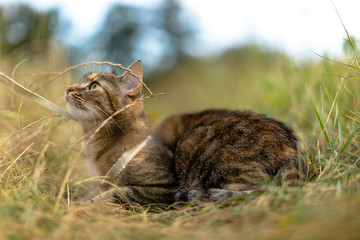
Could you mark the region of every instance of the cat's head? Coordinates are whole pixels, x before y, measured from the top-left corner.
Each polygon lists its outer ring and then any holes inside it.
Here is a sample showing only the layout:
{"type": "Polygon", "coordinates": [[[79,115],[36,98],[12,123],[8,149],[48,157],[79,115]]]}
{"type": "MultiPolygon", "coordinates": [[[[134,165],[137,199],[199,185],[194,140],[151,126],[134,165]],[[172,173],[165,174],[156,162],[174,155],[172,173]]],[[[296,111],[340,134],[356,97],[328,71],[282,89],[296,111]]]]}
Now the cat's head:
{"type": "Polygon", "coordinates": [[[133,74],[127,71],[121,75],[116,75],[114,72],[110,73],[95,73],[89,74],[84,77],[84,81],[80,84],[73,85],[67,88],[65,96],[68,110],[79,122],[83,124],[87,122],[94,124],[101,122],[111,116],[116,112],[129,104],[135,103],[121,114],[118,114],[117,119],[124,117],[124,112],[128,115],[134,115],[126,117],[135,117],[143,113],[143,102],[138,100],[141,96],[142,89],[142,85],[138,78],[133,75],[138,76],[142,81],[143,77],[143,69],[140,61],[134,61],[129,68],[133,74]]]}

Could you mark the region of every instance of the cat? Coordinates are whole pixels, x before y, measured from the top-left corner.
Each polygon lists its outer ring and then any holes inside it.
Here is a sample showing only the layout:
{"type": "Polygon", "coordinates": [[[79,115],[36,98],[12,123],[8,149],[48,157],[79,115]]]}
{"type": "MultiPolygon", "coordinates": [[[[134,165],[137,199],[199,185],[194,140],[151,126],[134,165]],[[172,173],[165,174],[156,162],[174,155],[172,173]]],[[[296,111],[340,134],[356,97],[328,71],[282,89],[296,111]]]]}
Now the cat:
{"type": "Polygon", "coordinates": [[[227,198],[262,190],[264,181],[269,176],[284,182],[301,182],[305,179],[307,168],[293,132],[282,123],[254,113],[219,110],[209,110],[199,113],[175,115],[166,119],[151,135],[149,123],[145,114],[141,96],[142,85],[133,73],[143,79],[143,71],[141,63],[137,60],[129,68],[133,74],[128,71],[118,77],[115,73],[95,73],[86,75],[84,83],[71,86],[65,91],[68,110],[81,123],[85,137],[85,151],[88,168],[93,176],[105,176],[111,184],[100,183],[101,194],[90,198],[92,202],[137,202],[141,204],[160,203],[171,203],[177,201],[191,201],[197,199],[205,201],[221,201],[227,198]],[[120,110],[123,109],[109,121],[103,121],[120,110]]]}
{"type": "Polygon", "coordinates": [[[143,70],[140,62],[136,61],[129,67],[132,73],[127,72],[119,76],[113,72],[109,74],[101,73],[94,73],[86,75],[83,83],[68,87],[65,94],[66,104],[69,111],[81,124],[84,135],[86,162],[91,176],[106,176],[106,180],[116,185],[107,184],[106,181],[100,182],[98,186],[89,190],[88,196],[83,196],[84,199],[93,202],[136,202],[141,204],[160,203],[172,203],[174,198],[174,190],[177,186],[173,172],[174,165],[172,153],[165,147],[151,137],[149,123],[144,112],[143,101],[140,101],[142,94],[142,84],[133,74],[143,79],[143,70]],[[105,124],[104,120],[116,113],[120,109],[124,109],[105,124]],[[98,196],[95,188],[99,188],[100,193],[98,196]],[[101,124],[105,125],[100,128],[101,124]]]}
{"type": "Polygon", "coordinates": [[[273,178],[279,183],[285,183],[297,184],[304,181],[307,173],[307,167],[293,132],[281,122],[250,112],[243,112],[220,110],[207,110],[199,113],[175,115],[168,118],[153,133],[153,137],[174,153],[175,169],[179,185],[175,195],[175,201],[191,201],[196,198],[209,199],[213,201],[221,201],[227,198],[264,190],[263,184],[267,177],[273,178]]]}

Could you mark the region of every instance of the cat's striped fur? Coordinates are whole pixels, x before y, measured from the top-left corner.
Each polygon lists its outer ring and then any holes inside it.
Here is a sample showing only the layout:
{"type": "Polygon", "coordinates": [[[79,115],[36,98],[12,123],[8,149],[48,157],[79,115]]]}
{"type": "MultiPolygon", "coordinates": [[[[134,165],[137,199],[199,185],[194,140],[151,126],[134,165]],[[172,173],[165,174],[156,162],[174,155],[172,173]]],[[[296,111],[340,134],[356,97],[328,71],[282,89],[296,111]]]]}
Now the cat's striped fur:
{"type": "MultiPolygon", "coordinates": [[[[133,201],[143,204],[160,202],[165,203],[184,200],[189,201],[195,198],[217,201],[261,189],[262,183],[267,176],[274,177],[280,180],[294,182],[303,181],[307,172],[304,160],[292,131],[279,122],[254,113],[217,110],[210,110],[199,113],[178,115],[169,118],[162,123],[153,134],[155,139],[150,139],[113,182],[119,189],[104,185],[100,186],[102,193],[91,200],[98,201],[133,201]]],[[[87,137],[85,149],[87,163],[93,175],[104,176],[122,154],[142,142],[150,134],[150,127],[143,109],[143,101],[139,101],[142,86],[136,77],[127,72],[120,76],[113,74],[96,73],[87,75],[83,84],[70,86],[66,93],[67,106],[69,110],[80,122],[87,137]],[[131,105],[111,119],[91,138],[92,133],[101,125],[104,120],[129,104],[131,105]]],[[[142,79],[142,66],[140,62],[134,62],[129,68],[142,79]]]]}
{"type": "Polygon", "coordinates": [[[203,112],[191,114],[184,114],[170,117],[159,126],[154,135],[160,142],[174,152],[177,177],[180,185],[175,195],[177,201],[182,200],[189,201],[196,197],[206,197],[212,200],[222,200],[228,197],[247,193],[261,189],[262,183],[266,177],[277,178],[278,181],[284,181],[296,183],[305,179],[307,171],[303,156],[299,149],[296,139],[292,132],[282,123],[264,116],[249,112],[242,112],[219,110],[208,110],[203,112]]]}

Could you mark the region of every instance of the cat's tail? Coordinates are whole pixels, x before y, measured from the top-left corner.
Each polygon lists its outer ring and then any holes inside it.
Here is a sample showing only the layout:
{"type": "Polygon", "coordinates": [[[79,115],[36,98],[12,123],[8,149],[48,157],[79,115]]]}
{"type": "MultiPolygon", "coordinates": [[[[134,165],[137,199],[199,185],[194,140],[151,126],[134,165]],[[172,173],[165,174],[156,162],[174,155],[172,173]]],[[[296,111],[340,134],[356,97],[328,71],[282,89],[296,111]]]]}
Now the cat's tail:
{"type": "Polygon", "coordinates": [[[297,150],[295,154],[290,154],[286,158],[282,165],[279,169],[275,177],[275,180],[281,184],[285,184],[296,185],[301,184],[306,181],[308,169],[304,156],[299,148],[297,148],[297,150]]]}

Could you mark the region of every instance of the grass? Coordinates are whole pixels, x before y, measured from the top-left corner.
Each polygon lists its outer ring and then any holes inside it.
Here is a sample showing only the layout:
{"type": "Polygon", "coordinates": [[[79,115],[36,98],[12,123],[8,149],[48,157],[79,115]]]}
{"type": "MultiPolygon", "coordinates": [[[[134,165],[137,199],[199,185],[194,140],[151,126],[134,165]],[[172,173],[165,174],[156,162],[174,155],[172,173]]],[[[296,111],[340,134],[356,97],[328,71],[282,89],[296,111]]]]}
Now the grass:
{"type": "MultiPolygon", "coordinates": [[[[302,187],[280,187],[269,184],[267,191],[259,196],[251,195],[217,204],[205,203],[176,204],[167,208],[160,206],[78,204],[60,196],[72,185],[87,178],[87,174],[82,153],[80,126],[76,122],[57,116],[11,90],[10,86],[0,84],[0,239],[220,239],[360,239],[360,220],[359,129],[359,113],[360,85],[356,60],[347,61],[348,66],[321,58],[317,61],[298,63],[279,53],[262,50],[251,46],[240,49],[233,49],[219,56],[181,61],[172,71],[145,76],[146,83],[154,93],[165,92],[159,96],[145,100],[147,112],[152,123],[156,125],[166,116],[173,113],[195,111],[207,108],[224,108],[250,110],[262,113],[283,121],[295,130],[309,165],[308,182],[302,187]]],[[[76,81],[80,72],[88,69],[70,72],[47,83],[54,76],[68,67],[69,63],[61,50],[49,50],[45,53],[35,54],[14,70],[19,61],[4,57],[0,60],[0,70],[27,87],[53,102],[63,106],[62,96],[67,86],[76,81]]]]}

